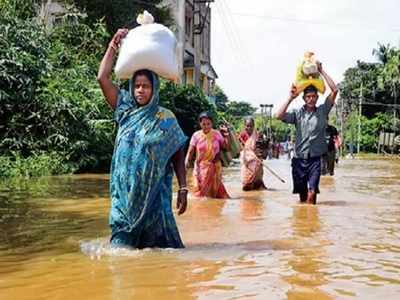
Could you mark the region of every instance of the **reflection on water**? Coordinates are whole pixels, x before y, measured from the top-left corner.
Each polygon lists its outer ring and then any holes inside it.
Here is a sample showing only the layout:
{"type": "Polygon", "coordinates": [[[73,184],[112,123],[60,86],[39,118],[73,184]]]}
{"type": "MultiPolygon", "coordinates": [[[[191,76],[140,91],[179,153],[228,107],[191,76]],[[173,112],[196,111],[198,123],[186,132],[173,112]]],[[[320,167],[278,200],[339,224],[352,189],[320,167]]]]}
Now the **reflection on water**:
{"type": "Polygon", "coordinates": [[[294,237],[298,239],[307,239],[311,240],[309,245],[300,249],[294,249],[291,256],[288,260],[288,264],[294,272],[292,276],[288,276],[284,279],[292,285],[292,289],[288,292],[288,299],[296,299],[300,296],[306,299],[314,298],[319,299],[333,299],[319,289],[328,282],[322,271],[326,265],[324,246],[325,241],[322,240],[323,237],[319,234],[321,231],[321,221],[319,215],[319,206],[300,205],[293,208],[293,216],[291,221],[294,237]]]}
{"type": "MultiPolygon", "coordinates": [[[[110,248],[108,241],[108,175],[82,175],[2,182],[0,189],[0,299],[69,299],[73,298],[104,299],[368,299],[380,298],[397,299],[400,291],[400,161],[378,160],[350,160],[341,162],[335,177],[323,177],[321,181],[321,193],[318,206],[299,205],[291,191],[291,184],[282,184],[266,173],[264,179],[270,190],[262,191],[242,192],[240,188],[240,172],[237,166],[224,171],[224,181],[234,199],[191,199],[187,213],[176,218],[187,248],[179,250],[167,249],[124,250],[110,248]]],[[[290,164],[287,160],[274,160],[267,163],[290,183],[290,164]]]]}

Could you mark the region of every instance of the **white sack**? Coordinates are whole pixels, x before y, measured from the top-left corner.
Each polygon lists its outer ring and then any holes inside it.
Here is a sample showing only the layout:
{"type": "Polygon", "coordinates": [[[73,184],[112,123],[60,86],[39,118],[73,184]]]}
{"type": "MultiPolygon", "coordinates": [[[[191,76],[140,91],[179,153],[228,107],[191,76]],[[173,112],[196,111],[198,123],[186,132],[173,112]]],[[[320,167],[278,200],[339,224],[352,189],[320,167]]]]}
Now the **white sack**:
{"type": "Polygon", "coordinates": [[[175,36],[171,30],[164,26],[156,23],[150,24],[143,22],[144,24],[132,29],[122,41],[118,58],[116,63],[115,70],[116,76],[121,79],[129,79],[137,70],[144,69],[148,69],[167,79],[173,80],[177,79],[179,75],[176,50],[177,46],[177,42],[175,36]]]}

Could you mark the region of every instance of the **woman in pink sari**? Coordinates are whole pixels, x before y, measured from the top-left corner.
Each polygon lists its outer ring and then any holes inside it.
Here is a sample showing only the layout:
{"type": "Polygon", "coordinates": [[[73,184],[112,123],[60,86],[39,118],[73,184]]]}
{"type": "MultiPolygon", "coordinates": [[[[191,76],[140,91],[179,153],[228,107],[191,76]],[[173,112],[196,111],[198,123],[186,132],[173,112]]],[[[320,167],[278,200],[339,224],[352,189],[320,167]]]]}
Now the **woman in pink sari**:
{"type": "Polygon", "coordinates": [[[212,128],[212,121],[210,115],[207,113],[202,113],[199,117],[199,121],[201,129],[193,134],[190,144],[185,163],[188,168],[188,166],[195,152],[196,152],[196,157],[193,174],[194,178],[194,195],[198,197],[227,198],[230,198],[222,182],[222,164],[220,158],[220,151],[227,146],[226,140],[219,131],[212,128]]]}
{"type": "Polygon", "coordinates": [[[240,135],[239,139],[243,146],[240,156],[241,163],[242,189],[245,191],[261,189],[267,189],[263,181],[263,170],[262,149],[257,149],[257,143],[259,136],[257,132],[254,128],[254,119],[248,118],[245,122],[245,129],[240,135]]]}

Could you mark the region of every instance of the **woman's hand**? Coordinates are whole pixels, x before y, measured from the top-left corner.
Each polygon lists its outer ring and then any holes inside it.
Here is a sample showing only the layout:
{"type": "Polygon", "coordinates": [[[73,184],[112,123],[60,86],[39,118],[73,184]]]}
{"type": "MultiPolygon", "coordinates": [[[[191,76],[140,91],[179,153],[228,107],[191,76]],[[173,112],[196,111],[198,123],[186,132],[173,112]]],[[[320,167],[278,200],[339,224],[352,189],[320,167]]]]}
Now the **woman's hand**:
{"type": "Polygon", "coordinates": [[[176,206],[178,210],[178,215],[179,215],[183,214],[186,210],[187,206],[187,198],[188,190],[186,189],[180,189],[179,191],[178,189],[177,200],[177,206],[176,206]]]}
{"type": "Polygon", "coordinates": [[[189,150],[188,148],[187,154],[185,159],[184,164],[186,170],[190,168],[190,163],[192,159],[193,155],[195,151],[195,147],[191,145],[189,145],[189,150]]]}
{"type": "Polygon", "coordinates": [[[228,137],[229,135],[229,128],[225,125],[224,124],[220,125],[220,129],[219,127],[221,133],[224,137],[228,137]]]}
{"type": "Polygon", "coordinates": [[[215,156],[213,160],[212,159],[212,163],[214,163],[214,164],[219,162],[220,160],[221,162],[221,152],[218,152],[215,156]]]}
{"type": "Polygon", "coordinates": [[[185,156],[183,148],[181,148],[173,155],[172,160],[173,165],[175,173],[176,174],[179,186],[180,187],[177,194],[177,203],[178,215],[180,215],[184,213],[186,209],[187,203],[187,196],[188,190],[186,186],[186,179],[185,160],[185,156]]]}
{"type": "Polygon", "coordinates": [[[190,163],[188,159],[189,158],[186,158],[184,163],[185,167],[186,170],[190,168],[190,163]]]}
{"type": "Polygon", "coordinates": [[[109,44],[109,48],[110,47],[115,51],[117,51],[119,48],[121,44],[122,39],[127,35],[129,30],[126,28],[121,28],[123,29],[118,29],[118,30],[114,35],[112,39],[109,44]]]}

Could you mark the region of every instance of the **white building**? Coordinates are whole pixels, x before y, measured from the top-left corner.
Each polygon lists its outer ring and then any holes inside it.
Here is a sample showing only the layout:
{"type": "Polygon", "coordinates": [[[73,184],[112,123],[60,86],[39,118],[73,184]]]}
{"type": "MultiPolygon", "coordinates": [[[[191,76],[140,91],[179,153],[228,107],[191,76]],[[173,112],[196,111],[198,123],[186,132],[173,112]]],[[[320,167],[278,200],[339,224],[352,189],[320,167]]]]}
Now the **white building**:
{"type": "Polygon", "coordinates": [[[165,3],[170,7],[170,11],[174,19],[176,26],[176,33],[178,40],[179,66],[181,77],[181,83],[186,84],[193,84],[202,88],[207,95],[215,83],[217,75],[211,63],[210,47],[211,41],[211,9],[209,5],[214,0],[165,0],[165,3]]]}

